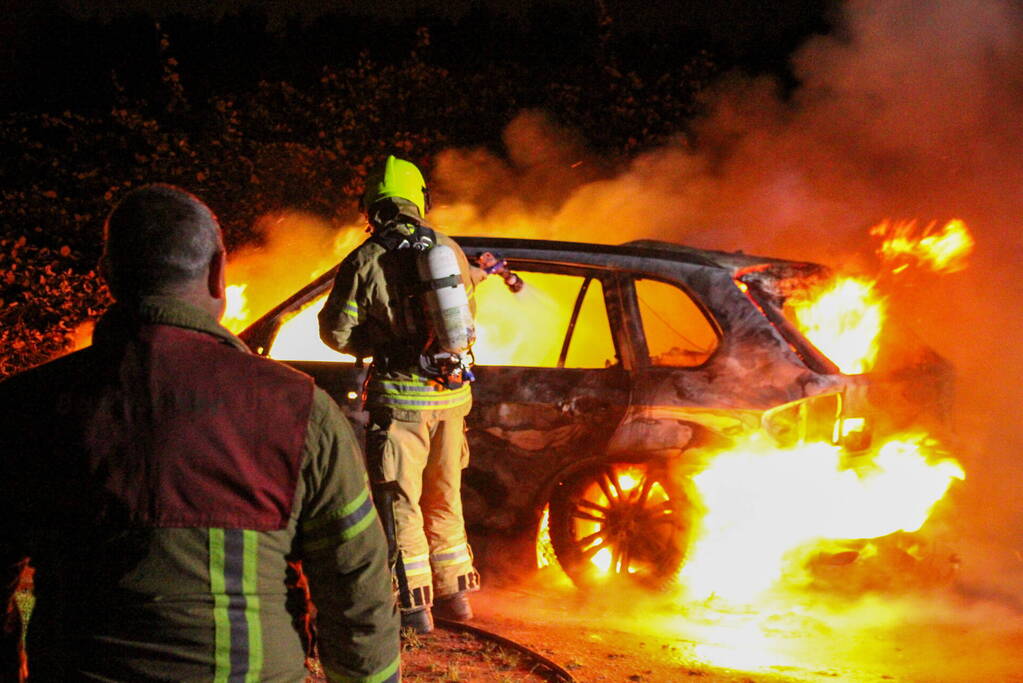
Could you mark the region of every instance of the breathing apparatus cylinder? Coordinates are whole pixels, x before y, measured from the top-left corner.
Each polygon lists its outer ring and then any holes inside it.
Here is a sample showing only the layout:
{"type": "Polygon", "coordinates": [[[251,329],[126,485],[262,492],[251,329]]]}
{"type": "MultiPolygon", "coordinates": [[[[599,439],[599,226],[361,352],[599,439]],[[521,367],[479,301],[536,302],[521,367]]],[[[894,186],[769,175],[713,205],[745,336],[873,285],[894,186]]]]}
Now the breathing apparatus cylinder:
{"type": "Polygon", "coordinates": [[[458,356],[468,353],[475,340],[475,325],[455,252],[448,246],[438,244],[418,254],[417,265],[420,279],[424,286],[426,307],[430,318],[438,350],[458,356]]]}

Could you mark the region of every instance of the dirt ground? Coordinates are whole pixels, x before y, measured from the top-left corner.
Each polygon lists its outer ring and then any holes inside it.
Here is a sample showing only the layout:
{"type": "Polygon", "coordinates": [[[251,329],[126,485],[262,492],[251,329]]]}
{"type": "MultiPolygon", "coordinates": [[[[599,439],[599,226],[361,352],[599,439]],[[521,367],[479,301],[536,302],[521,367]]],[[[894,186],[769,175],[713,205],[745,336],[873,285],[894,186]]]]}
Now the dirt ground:
{"type": "Polygon", "coordinates": [[[456,682],[461,683],[539,683],[558,680],[552,671],[545,669],[542,663],[516,650],[478,637],[472,633],[453,631],[439,626],[434,632],[423,636],[407,633],[403,639],[403,680],[407,682],[440,683],[456,682]]]}
{"type": "MultiPolygon", "coordinates": [[[[866,602],[830,612],[805,606],[766,613],[728,611],[704,606],[679,606],[668,596],[630,595],[583,595],[560,578],[540,575],[526,585],[488,586],[474,597],[475,625],[529,646],[569,671],[578,683],[614,682],[669,683],[691,680],[707,683],[818,683],[839,681],[851,683],[1023,683],[1023,616],[992,605],[958,603],[952,594],[866,602]]],[[[495,666],[500,658],[459,638],[422,636],[422,647],[406,648],[405,667],[407,681],[534,681],[523,670],[506,663],[495,666]],[[454,676],[448,670],[453,654],[477,657],[478,666],[458,663],[454,676]]]]}
{"type": "MultiPolygon", "coordinates": [[[[404,683],[544,683],[560,680],[539,661],[515,649],[461,630],[439,627],[429,634],[418,635],[410,630],[402,633],[402,671],[404,683]]],[[[306,679],[306,683],[327,683],[318,662],[307,662],[312,668],[312,674],[306,679]]]]}

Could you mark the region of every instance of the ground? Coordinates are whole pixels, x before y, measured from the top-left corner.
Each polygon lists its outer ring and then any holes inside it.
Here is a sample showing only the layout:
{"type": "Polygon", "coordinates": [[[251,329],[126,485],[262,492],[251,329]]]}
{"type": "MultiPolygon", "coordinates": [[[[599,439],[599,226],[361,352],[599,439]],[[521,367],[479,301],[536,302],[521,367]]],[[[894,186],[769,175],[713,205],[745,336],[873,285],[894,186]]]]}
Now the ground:
{"type": "MultiPolygon", "coordinates": [[[[542,576],[521,585],[488,586],[474,597],[475,625],[528,646],[568,670],[579,683],[631,682],[672,683],[689,680],[715,683],[1023,683],[1023,616],[992,605],[956,603],[954,592],[850,605],[846,613],[817,613],[805,607],[766,615],[696,606],[680,607],[668,596],[584,595],[561,581],[542,576]]],[[[441,631],[420,638],[416,646],[405,645],[405,681],[545,681],[474,639],[441,631]]]]}

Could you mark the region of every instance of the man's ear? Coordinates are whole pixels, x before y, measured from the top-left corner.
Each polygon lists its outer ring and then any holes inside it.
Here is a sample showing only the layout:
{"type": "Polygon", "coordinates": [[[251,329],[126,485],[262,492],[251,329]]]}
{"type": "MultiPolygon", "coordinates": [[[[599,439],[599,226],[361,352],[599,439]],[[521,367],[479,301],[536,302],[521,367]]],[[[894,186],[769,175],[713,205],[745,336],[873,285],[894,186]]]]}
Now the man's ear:
{"type": "Polygon", "coordinates": [[[208,277],[208,291],[211,297],[223,301],[226,297],[226,253],[223,249],[219,249],[213,256],[210,261],[208,277]]]}

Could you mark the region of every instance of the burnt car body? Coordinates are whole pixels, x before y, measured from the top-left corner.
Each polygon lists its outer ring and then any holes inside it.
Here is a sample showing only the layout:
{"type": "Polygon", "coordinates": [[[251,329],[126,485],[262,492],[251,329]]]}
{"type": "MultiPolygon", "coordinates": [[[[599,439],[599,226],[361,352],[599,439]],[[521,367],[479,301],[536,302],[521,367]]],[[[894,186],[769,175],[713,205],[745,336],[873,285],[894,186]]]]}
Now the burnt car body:
{"type": "MultiPolygon", "coordinates": [[[[862,411],[868,386],[882,386],[900,402],[912,384],[915,406],[946,402],[946,369],[931,356],[919,364],[928,370],[874,383],[843,374],[790,324],[780,309],[788,290],[828,277],[828,269],[815,264],[696,249],[663,242],[644,241],[615,246],[532,240],[461,237],[457,240],[472,261],[485,252],[499,253],[530,287],[555,283],[568,309],[547,332],[538,320],[512,321],[513,333],[524,333],[525,351],[515,354],[515,364],[490,364],[482,350],[478,354],[473,408],[466,421],[472,458],[463,480],[463,499],[470,538],[483,565],[533,565],[536,534],[545,508],[550,507],[550,537],[560,563],[579,585],[594,579],[593,557],[606,547],[613,571],[655,586],[674,575],[685,557],[690,500],[685,481],[702,452],[719,450],[755,431],[763,431],[781,445],[812,438],[839,440],[842,416],[862,411]],[[621,485],[622,471],[629,471],[630,485],[621,485]]],[[[290,359],[281,359],[316,378],[358,426],[365,423],[360,394],[367,369],[361,362],[290,359]]],[[[281,323],[327,294],[337,269],[327,272],[261,318],[240,335],[255,352],[271,355],[281,323]]],[[[523,299],[526,311],[546,308],[544,295],[523,299]]],[[[479,318],[508,315],[509,303],[488,312],[483,300],[479,318]]],[[[501,288],[495,277],[483,285],[501,288]]]]}

